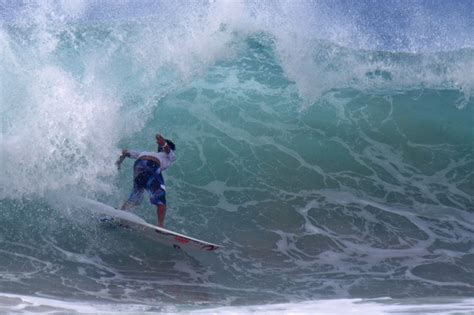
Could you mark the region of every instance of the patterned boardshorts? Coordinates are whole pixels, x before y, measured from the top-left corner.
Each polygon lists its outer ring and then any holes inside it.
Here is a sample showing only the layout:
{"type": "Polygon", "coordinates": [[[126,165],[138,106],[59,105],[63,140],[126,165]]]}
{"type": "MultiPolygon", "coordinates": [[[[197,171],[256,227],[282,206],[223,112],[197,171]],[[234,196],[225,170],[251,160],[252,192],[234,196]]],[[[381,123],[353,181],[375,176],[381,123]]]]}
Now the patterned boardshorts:
{"type": "Polygon", "coordinates": [[[138,159],[134,164],[134,186],[127,202],[132,205],[137,206],[141,204],[145,190],[150,194],[150,204],[159,205],[161,204],[166,205],[166,198],[165,183],[158,163],[148,160],[142,160],[138,159]]]}

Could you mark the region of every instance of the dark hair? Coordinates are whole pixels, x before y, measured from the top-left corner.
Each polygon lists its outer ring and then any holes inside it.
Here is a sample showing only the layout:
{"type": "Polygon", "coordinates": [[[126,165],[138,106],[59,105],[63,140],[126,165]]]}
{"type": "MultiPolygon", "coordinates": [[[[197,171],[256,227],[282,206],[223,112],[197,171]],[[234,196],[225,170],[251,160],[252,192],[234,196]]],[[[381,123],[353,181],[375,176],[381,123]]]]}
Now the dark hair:
{"type": "Polygon", "coordinates": [[[166,142],[171,150],[175,151],[175,147],[176,147],[174,143],[170,140],[169,139],[165,139],[166,142]]]}

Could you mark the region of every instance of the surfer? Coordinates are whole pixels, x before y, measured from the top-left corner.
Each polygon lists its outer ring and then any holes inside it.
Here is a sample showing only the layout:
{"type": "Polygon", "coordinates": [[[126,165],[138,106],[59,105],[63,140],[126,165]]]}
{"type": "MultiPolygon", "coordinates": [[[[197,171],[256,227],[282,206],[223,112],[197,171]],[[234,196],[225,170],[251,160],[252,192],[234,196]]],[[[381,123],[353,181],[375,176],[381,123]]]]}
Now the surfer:
{"type": "Polygon", "coordinates": [[[158,147],[158,152],[137,151],[124,149],[116,164],[119,170],[124,159],[128,157],[136,160],[134,164],[134,180],[133,189],[127,201],[122,205],[121,210],[125,210],[129,211],[136,207],[142,202],[144,191],[147,190],[150,195],[150,203],[157,207],[158,226],[164,227],[164,220],[166,212],[166,190],[162,172],[169,168],[176,159],[175,150],[175,145],[171,140],[163,138],[161,134],[156,134],[156,140],[158,147]]]}

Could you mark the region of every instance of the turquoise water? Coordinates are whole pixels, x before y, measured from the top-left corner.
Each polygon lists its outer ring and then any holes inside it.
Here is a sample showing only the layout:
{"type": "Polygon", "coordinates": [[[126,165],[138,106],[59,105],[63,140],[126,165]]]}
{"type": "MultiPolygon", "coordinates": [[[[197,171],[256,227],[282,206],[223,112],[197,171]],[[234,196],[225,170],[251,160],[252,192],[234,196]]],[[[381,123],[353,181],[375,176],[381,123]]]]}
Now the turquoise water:
{"type": "MultiPolygon", "coordinates": [[[[474,293],[474,199],[474,109],[472,68],[474,64],[472,40],[433,49],[385,49],[350,40],[367,36],[348,25],[328,25],[325,19],[294,19],[307,13],[305,4],[258,5],[250,3],[196,3],[192,5],[180,4],[181,11],[162,4],[160,14],[124,19],[82,19],[88,3],[68,8],[49,3],[22,7],[14,21],[4,21],[0,31],[0,73],[2,119],[0,209],[0,293],[84,302],[147,305],[154,311],[170,305],[192,308],[310,301],[339,298],[390,298],[472,297],[474,293]],[[128,196],[132,179],[132,161],[126,161],[119,173],[113,166],[121,148],[155,150],[154,135],[159,131],[176,142],[178,161],[165,174],[169,207],[166,220],[167,228],[226,246],[222,252],[186,255],[124,231],[110,231],[96,224],[87,206],[70,200],[84,196],[116,207],[128,196]],[[319,23],[319,32],[309,32],[306,23],[319,23]]],[[[155,223],[155,212],[146,201],[135,213],[155,223]]]]}

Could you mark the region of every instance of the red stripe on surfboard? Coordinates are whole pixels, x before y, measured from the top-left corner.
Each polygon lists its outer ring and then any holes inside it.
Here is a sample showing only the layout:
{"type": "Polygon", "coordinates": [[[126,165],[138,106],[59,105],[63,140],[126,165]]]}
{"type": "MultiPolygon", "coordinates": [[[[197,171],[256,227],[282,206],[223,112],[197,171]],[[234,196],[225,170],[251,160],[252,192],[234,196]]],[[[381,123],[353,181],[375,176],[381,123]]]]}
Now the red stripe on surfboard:
{"type": "Polygon", "coordinates": [[[190,240],[186,238],[178,236],[175,236],[174,239],[178,242],[182,244],[185,244],[189,243],[190,240]]]}

